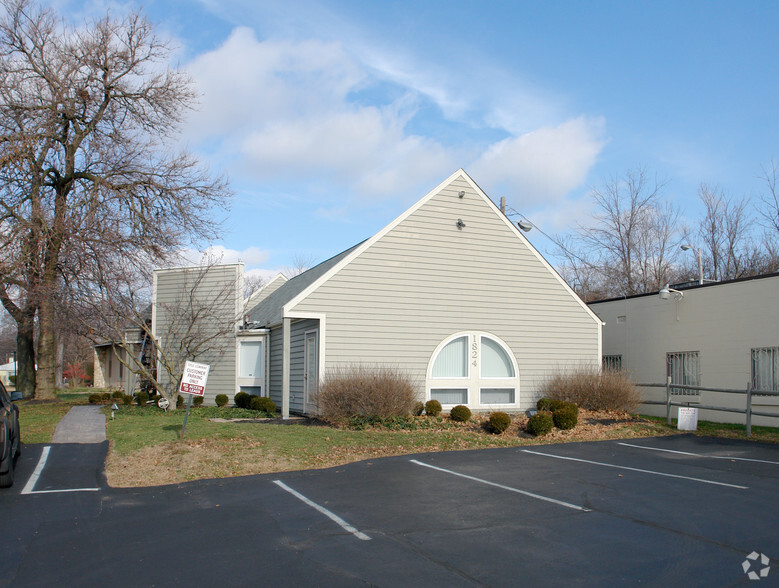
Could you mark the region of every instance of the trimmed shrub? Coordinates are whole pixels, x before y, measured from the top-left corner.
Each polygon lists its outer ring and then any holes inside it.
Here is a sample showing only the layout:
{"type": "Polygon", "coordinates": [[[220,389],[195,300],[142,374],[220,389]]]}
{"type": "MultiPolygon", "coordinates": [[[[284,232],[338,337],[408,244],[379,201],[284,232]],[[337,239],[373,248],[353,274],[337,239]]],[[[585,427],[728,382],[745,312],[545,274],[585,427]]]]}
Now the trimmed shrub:
{"type": "Polygon", "coordinates": [[[136,394],[136,402],[138,406],[145,407],[149,399],[149,395],[146,391],[141,391],[136,394]]]}
{"type": "Polygon", "coordinates": [[[425,407],[424,403],[423,403],[419,401],[417,402],[416,402],[413,409],[412,410],[412,414],[415,416],[421,416],[424,411],[425,407]]]}
{"type": "Polygon", "coordinates": [[[124,405],[131,405],[133,402],[133,396],[130,394],[127,394],[123,395],[122,400],[124,405]]]}
{"type": "Polygon", "coordinates": [[[115,400],[122,400],[124,397],[124,393],[120,390],[115,390],[112,394],[112,398],[115,400]]]}
{"type": "Polygon", "coordinates": [[[467,407],[463,405],[458,405],[451,409],[450,418],[455,421],[460,422],[466,422],[470,419],[472,415],[471,410],[467,407]]]}
{"type": "Polygon", "coordinates": [[[426,402],[424,406],[425,408],[425,413],[430,416],[438,416],[442,410],[442,406],[438,400],[433,399],[426,402]]]}
{"type": "Polygon", "coordinates": [[[410,415],[416,402],[414,384],[409,375],[397,367],[357,364],[336,368],[328,373],[321,384],[317,398],[318,406],[322,417],[330,422],[347,423],[355,417],[363,417],[384,419],[410,415]]]}
{"type": "Polygon", "coordinates": [[[112,396],[111,397],[111,393],[106,391],[106,392],[101,393],[101,399],[103,402],[107,402],[111,400],[112,396]]]}
{"type": "Polygon", "coordinates": [[[89,394],[88,400],[90,404],[101,404],[102,402],[102,394],[100,393],[93,393],[89,394]]]}
{"type": "Polygon", "coordinates": [[[274,414],[276,411],[276,405],[271,399],[267,397],[255,396],[251,396],[249,408],[253,410],[258,411],[264,412],[270,414],[274,414]]]}
{"type": "Polygon", "coordinates": [[[542,436],[548,434],[553,429],[554,425],[553,414],[547,411],[540,411],[529,418],[527,424],[527,431],[534,436],[542,436]]]}
{"type": "Polygon", "coordinates": [[[192,404],[197,407],[202,406],[204,402],[204,397],[202,396],[194,396],[192,404]]]}
{"type": "Polygon", "coordinates": [[[488,429],[495,434],[500,434],[507,430],[511,423],[511,418],[507,413],[498,411],[490,414],[488,422],[488,429]]]}
{"type": "Polygon", "coordinates": [[[277,407],[274,401],[273,401],[268,397],[261,397],[261,400],[260,400],[262,408],[265,412],[271,414],[275,414],[277,407]]]}
{"type": "Polygon", "coordinates": [[[543,397],[538,400],[536,406],[539,411],[545,411],[552,412],[565,405],[565,401],[564,400],[548,398],[549,397],[543,397]]]}
{"type": "Polygon", "coordinates": [[[228,403],[229,399],[227,395],[225,394],[218,394],[215,398],[216,405],[220,407],[223,407],[228,403]]]}
{"type": "Polygon", "coordinates": [[[553,420],[554,424],[558,429],[565,430],[573,429],[577,425],[578,419],[578,407],[569,403],[565,406],[563,406],[552,412],[553,420]]]}
{"type": "Polygon", "coordinates": [[[581,368],[573,372],[562,374],[555,374],[542,385],[542,391],[545,396],[552,399],[569,401],[584,409],[597,410],[635,411],[641,402],[640,393],[625,372],[602,371],[598,368],[581,368]]]}
{"type": "Polygon", "coordinates": [[[236,394],[234,398],[234,402],[236,407],[240,408],[244,408],[246,409],[250,408],[251,395],[246,392],[241,391],[236,394]]]}

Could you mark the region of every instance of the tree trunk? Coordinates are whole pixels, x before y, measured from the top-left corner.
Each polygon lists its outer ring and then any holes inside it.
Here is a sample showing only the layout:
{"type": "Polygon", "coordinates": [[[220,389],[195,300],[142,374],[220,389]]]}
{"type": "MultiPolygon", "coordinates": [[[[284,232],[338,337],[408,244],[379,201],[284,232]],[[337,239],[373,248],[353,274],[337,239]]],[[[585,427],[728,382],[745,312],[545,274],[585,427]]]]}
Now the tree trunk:
{"type": "Polygon", "coordinates": [[[34,331],[34,314],[24,313],[24,320],[17,323],[17,344],[16,361],[17,369],[15,386],[17,391],[21,392],[24,398],[31,398],[35,395],[36,383],[35,358],[34,331]]]}
{"type": "Polygon", "coordinates": [[[42,302],[39,308],[39,328],[38,351],[37,357],[38,363],[37,377],[35,399],[56,399],[56,341],[54,329],[54,308],[51,300],[47,299],[42,302]]]}

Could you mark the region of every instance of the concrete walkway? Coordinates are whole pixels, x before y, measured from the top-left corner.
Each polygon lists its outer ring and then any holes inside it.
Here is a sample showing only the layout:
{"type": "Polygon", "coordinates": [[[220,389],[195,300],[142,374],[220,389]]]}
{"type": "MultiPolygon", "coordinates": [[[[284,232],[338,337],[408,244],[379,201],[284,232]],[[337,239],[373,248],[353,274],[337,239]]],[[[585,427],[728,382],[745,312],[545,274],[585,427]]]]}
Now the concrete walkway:
{"type": "Polygon", "coordinates": [[[101,407],[95,405],[73,406],[58,424],[52,439],[52,443],[100,443],[106,440],[105,426],[106,422],[105,416],[101,411],[101,407]]]}

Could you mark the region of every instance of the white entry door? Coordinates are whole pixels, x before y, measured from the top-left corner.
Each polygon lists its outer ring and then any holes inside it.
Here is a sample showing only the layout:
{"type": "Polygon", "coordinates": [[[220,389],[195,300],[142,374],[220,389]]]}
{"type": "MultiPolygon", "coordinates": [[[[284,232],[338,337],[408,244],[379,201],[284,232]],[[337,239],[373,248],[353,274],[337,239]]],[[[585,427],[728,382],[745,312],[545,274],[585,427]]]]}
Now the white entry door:
{"type": "Polygon", "coordinates": [[[307,331],[305,335],[304,364],[304,383],[305,403],[311,405],[315,405],[319,381],[319,360],[318,337],[318,331],[307,331]]]}

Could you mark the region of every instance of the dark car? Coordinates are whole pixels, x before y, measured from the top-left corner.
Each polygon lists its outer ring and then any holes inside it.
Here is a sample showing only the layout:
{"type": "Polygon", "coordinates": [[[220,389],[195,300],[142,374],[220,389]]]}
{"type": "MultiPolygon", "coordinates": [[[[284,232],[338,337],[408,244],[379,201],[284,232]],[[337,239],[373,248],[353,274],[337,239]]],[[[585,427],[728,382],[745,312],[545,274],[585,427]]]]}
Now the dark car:
{"type": "Polygon", "coordinates": [[[19,454],[21,449],[19,419],[17,406],[12,402],[11,396],[0,381],[0,487],[9,487],[13,485],[14,475],[14,460],[19,454]]]}

